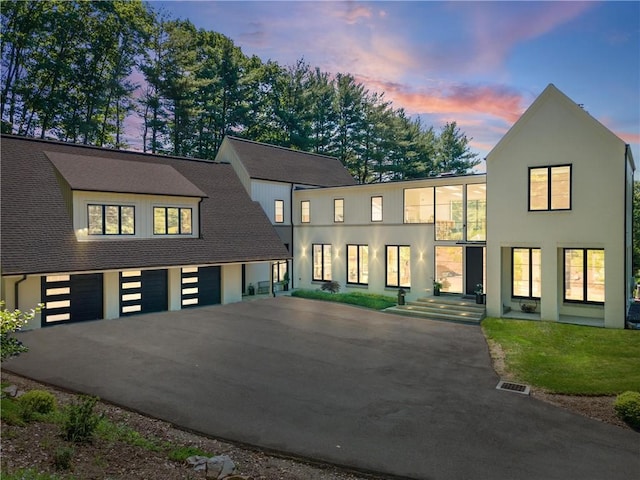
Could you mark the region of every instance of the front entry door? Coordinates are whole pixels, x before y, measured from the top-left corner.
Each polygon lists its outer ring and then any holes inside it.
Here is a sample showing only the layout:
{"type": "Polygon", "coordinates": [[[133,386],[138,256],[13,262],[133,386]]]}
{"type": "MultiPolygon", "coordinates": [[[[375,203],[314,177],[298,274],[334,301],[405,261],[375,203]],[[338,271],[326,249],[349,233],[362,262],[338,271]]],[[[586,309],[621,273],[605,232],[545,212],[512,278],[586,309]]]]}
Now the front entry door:
{"type": "Polygon", "coordinates": [[[466,288],[466,294],[474,294],[477,284],[483,284],[483,247],[466,247],[466,280],[465,284],[466,288]]]}

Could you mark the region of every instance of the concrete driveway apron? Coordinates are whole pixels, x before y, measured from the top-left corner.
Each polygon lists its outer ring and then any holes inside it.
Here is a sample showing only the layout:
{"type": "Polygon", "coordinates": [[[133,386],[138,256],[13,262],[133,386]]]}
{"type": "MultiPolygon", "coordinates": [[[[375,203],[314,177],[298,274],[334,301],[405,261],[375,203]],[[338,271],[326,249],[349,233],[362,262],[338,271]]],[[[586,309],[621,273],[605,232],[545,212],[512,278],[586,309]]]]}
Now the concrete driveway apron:
{"type": "Polygon", "coordinates": [[[499,379],[491,367],[489,352],[479,327],[401,317],[343,305],[280,296],[257,301],[39,329],[20,335],[31,351],[6,363],[3,368],[56,386],[97,396],[114,403],[212,436],[360,469],[419,479],[631,479],[640,475],[640,434],[592,420],[525,396],[494,389],[499,379]]]}

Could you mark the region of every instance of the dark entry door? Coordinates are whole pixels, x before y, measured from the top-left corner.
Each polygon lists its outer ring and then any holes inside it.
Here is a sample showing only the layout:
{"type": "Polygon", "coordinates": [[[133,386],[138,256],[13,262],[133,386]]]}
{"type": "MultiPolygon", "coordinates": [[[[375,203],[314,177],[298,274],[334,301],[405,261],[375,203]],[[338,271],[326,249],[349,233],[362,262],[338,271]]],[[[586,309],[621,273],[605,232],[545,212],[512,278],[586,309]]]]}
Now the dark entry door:
{"type": "Polygon", "coordinates": [[[212,267],[201,267],[198,272],[199,278],[199,305],[212,305],[221,303],[221,270],[219,266],[214,266],[212,267]]]}
{"type": "Polygon", "coordinates": [[[466,280],[465,284],[466,288],[466,294],[474,294],[475,290],[477,284],[483,284],[483,247],[466,247],[466,280]]]}

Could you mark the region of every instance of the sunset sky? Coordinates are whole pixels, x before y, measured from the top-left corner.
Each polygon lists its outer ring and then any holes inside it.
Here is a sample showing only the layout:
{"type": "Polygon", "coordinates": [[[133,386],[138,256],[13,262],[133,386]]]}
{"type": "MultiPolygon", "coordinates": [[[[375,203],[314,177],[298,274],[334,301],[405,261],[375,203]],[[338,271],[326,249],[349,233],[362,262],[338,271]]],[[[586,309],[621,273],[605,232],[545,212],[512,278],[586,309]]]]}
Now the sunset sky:
{"type": "Polygon", "coordinates": [[[640,165],[640,2],[438,2],[416,1],[393,2],[273,1],[153,1],[154,8],[165,11],[171,18],[189,19],[196,27],[225,34],[248,55],[256,55],[264,61],[271,59],[282,65],[292,65],[301,57],[312,66],[331,73],[351,73],[371,91],[383,91],[396,108],[403,107],[411,116],[420,116],[425,124],[438,128],[448,121],[455,121],[472,140],[472,149],[484,157],[543,89],[551,82],[630,145],[637,165],[640,165]]]}

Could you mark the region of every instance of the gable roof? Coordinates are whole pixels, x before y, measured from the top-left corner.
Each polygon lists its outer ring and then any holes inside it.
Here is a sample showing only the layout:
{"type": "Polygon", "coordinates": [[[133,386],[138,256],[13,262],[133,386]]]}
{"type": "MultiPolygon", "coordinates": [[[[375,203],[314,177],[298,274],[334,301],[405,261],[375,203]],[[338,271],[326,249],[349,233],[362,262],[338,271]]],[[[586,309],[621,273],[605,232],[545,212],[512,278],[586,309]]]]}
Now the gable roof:
{"type": "Polygon", "coordinates": [[[616,140],[625,146],[625,142],[614,133],[592,116],[584,109],[556,87],[554,84],[550,83],[540,94],[513,125],[488,154],[486,158],[488,162],[514,138],[525,126],[533,116],[549,102],[554,102],[581,119],[581,121],[589,122],[598,131],[604,135],[616,140]]]}
{"type": "Polygon", "coordinates": [[[256,179],[298,184],[304,185],[327,186],[355,185],[355,181],[338,158],[323,155],[300,151],[239,138],[227,135],[224,140],[233,150],[251,178],[256,179]]]}
{"type": "Polygon", "coordinates": [[[60,152],[44,151],[46,155],[70,186],[72,190],[167,195],[189,197],[206,197],[204,193],[171,166],[158,163],[154,164],[86,155],[77,155],[60,152]]]}
{"type": "Polygon", "coordinates": [[[3,135],[1,143],[1,162],[0,166],[1,188],[0,204],[1,236],[1,266],[3,275],[93,271],[190,265],[204,265],[287,259],[289,254],[258,203],[250,199],[230,165],[218,164],[212,162],[107,149],[3,135]],[[45,152],[78,156],[77,161],[87,160],[90,165],[97,157],[127,162],[139,162],[150,167],[150,172],[158,165],[164,165],[172,168],[204,194],[200,207],[200,238],[160,238],[78,242],[73,228],[73,224],[55,168],[45,152]]]}

